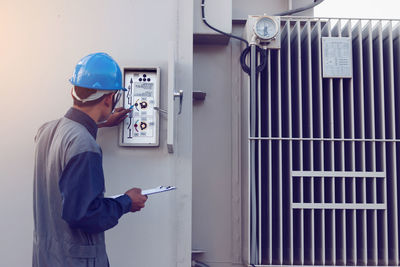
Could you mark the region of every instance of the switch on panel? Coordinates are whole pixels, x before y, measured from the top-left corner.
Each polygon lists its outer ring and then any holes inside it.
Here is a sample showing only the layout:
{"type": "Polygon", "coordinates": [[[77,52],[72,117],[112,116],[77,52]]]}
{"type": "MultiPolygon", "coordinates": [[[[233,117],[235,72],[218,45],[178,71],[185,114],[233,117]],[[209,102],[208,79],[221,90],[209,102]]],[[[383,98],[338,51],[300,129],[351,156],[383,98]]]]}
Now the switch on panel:
{"type": "Polygon", "coordinates": [[[159,146],[159,113],[157,110],[160,100],[160,68],[124,68],[124,85],[127,90],[123,94],[123,107],[132,111],[128,113],[128,117],[122,123],[120,130],[119,142],[120,146],[159,146]]]}

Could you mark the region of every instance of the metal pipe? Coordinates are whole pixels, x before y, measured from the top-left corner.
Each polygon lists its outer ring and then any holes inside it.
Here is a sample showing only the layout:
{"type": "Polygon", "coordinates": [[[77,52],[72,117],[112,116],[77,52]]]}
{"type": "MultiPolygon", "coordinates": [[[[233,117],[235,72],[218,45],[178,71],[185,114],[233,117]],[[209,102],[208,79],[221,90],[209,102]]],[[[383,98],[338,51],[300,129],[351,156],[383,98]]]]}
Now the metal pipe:
{"type": "MultiPolygon", "coordinates": [[[[250,195],[251,199],[251,237],[250,241],[251,249],[250,262],[256,265],[258,256],[257,239],[257,213],[256,206],[257,208],[256,190],[255,157],[255,142],[250,142],[250,151],[251,185],[250,195]]],[[[256,110],[256,78],[257,74],[256,67],[256,46],[251,44],[250,59],[250,136],[255,136],[256,110]]]]}

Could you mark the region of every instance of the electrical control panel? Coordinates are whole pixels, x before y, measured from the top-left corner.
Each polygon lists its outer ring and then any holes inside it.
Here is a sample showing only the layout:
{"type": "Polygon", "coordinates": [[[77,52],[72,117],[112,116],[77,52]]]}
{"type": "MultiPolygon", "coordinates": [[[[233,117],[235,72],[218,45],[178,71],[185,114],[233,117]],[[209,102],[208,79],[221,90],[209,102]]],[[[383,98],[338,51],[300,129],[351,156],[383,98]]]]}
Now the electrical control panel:
{"type": "Polygon", "coordinates": [[[124,68],[123,70],[124,84],[127,91],[124,91],[122,98],[122,104],[125,109],[131,109],[126,119],[121,124],[119,139],[119,146],[159,146],[159,111],[156,109],[159,107],[160,97],[160,70],[157,66],[156,68],[124,68]]]}

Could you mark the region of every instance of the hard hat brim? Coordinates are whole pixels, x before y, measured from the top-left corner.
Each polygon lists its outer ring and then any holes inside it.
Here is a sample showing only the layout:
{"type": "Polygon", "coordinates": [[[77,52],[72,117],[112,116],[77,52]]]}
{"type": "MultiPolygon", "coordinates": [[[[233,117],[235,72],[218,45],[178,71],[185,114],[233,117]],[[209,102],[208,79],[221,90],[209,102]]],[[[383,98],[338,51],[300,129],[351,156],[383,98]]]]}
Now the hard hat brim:
{"type": "Polygon", "coordinates": [[[81,87],[95,90],[112,90],[117,91],[121,90],[123,91],[127,91],[127,89],[123,87],[119,88],[100,88],[88,85],[83,86],[83,85],[78,84],[73,81],[73,78],[70,78],[69,81],[72,85],[81,87]]]}

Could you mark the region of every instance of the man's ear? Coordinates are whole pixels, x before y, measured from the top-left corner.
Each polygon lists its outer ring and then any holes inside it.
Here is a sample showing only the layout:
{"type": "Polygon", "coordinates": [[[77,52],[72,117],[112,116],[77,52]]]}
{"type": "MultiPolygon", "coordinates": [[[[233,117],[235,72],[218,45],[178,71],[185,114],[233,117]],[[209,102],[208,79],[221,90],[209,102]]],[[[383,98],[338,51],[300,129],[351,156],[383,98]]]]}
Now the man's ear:
{"type": "Polygon", "coordinates": [[[113,94],[111,93],[109,94],[107,94],[104,98],[104,103],[107,107],[112,106],[113,96],[113,94]]]}

